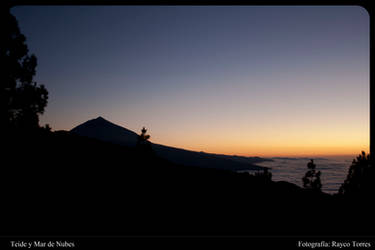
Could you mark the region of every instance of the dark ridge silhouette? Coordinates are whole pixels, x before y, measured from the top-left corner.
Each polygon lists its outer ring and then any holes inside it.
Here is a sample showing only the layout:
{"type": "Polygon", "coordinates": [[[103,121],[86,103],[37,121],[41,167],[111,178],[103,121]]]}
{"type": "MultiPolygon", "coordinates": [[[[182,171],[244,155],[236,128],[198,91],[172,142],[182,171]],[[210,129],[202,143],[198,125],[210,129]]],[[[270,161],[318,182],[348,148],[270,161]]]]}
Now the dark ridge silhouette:
{"type": "MultiPolygon", "coordinates": [[[[221,155],[198,152],[176,148],[154,143],[151,143],[152,150],[159,156],[177,164],[191,166],[232,170],[234,171],[239,170],[264,170],[266,168],[255,165],[255,163],[267,160],[259,157],[252,157],[230,156],[221,155]]],[[[110,142],[129,147],[136,147],[138,140],[138,135],[134,132],[108,121],[101,117],[90,120],[72,129],[71,132],[78,135],[99,139],[103,141],[110,142]]]]}
{"type": "MultiPolygon", "coordinates": [[[[263,159],[201,153],[152,144],[152,149],[161,154],[152,154],[136,146],[138,137],[136,133],[111,123],[100,117],[76,127],[71,132],[63,131],[51,132],[49,125],[36,129],[38,116],[43,112],[47,99],[46,90],[31,82],[37,61],[26,55],[24,63],[30,70],[21,77],[30,92],[22,92],[20,103],[34,106],[31,110],[20,109],[20,117],[15,118],[2,97],[8,98],[7,88],[1,87],[1,122],[7,126],[2,132],[1,144],[3,161],[0,168],[0,189],[2,193],[0,220],[0,236],[92,235],[200,235],[324,235],[339,236],[372,235],[372,229],[363,226],[364,222],[374,225],[372,194],[368,185],[373,179],[373,165],[367,162],[367,158],[361,157],[354,161],[341,195],[330,195],[320,192],[312,192],[287,182],[273,182],[269,173],[251,175],[219,168],[230,165],[231,170],[249,166],[250,160],[258,161],[263,159]],[[355,202],[346,195],[352,188],[353,182],[369,195],[359,196],[355,202]],[[171,157],[171,161],[163,158],[161,152],[171,157]],[[188,166],[199,161],[201,166],[188,166]],[[34,94],[31,103],[28,93],[34,94]],[[358,174],[366,169],[366,175],[358,174]]],[[[15,31],[20,43],[21,57],[27,53],[24,37],[17,33],[18,28],[14,18],[8,13],[4,16],[10,24],[10,31],[15,31]]],[[[14,70],[20,65],[11,63],[6,70],[14,70]]],[[[9,36],[4,41],[8,45],[12,42],[9,36]]],[[[1,84],[15,83],[13,78],[1,84]]]]}
{"type": "Polygon", "coordinates": [[[288,182],[275,182],[262,176],[257,176],[225,170],[178,165],[133,147],[128,147],[78,135],[64,131],[54,132],[41,130],[37,133],[9,133],[2,142],[6,144],[3,159],[9,164],[3,164],[1,170],[1,190],[5,190],[2,202],[2,211],[0,234],[5,235],[164,235],[198,234],[221,235],[320,235],[324,234],[337,235],[363,235],[370,232],[361,226],[364,220],[371,224],[373,205],[364,203],[351,204],[343,197],[308,191],[288,182]],[[304,218],[308,215],[309,221],[320,221],[306,225],[304,218]]]}
{"type": "Polygon", "coordinates": [[[99,116],[98,118],[90,120],[84,123],[77,126],[71,130],[71,132],[82,136],[99,139],[104,141],[111,142],[125,146],[132,147],[136,147],[138,140],[138,135],[134,132],[110,122],[103,118],[104,117],[99,116]]]}
{"type": "MultiPolygon", "coordinates": [[[[234,161],[243,163],[248,164],[254,164],[267,161],[273,161],[272,159],[268,158],[263,158],[255,156],[254,157],[250,157],[234,155],[230,155],[218,154],[211,153],[208,155],[216,156],[214,157],[220,158],[229,159],[234,161]]],[[[201,152],[199,153],[203,153],[205,152],[201,152]]]]}

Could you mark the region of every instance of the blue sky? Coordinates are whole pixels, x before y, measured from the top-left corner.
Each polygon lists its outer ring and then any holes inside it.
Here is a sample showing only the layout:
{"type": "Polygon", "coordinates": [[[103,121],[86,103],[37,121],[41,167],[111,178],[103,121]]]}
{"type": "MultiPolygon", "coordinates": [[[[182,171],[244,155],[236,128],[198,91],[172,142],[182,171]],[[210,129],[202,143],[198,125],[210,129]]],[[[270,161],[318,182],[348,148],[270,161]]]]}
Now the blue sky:
{"type": "Polygon", "coordinates": [[[138,132],[142,126],[148,127],[153,141],[169,145],[211,152],[251,155],[288,155],[298,151],[302,154],[325,153],[345,153],[368,148],[369,133],[369,16],[365,9],[357,6],[292,6],[288,7],[252,6],[18,6],[11,10],[17,18],[30,50],[38,59],[36,80],[48,89],[50,99],[45,113],[41,118],[41,124],[48,123],[56,130],[63,129],[68,130],[85,121],[100,116],[138,132]]]}

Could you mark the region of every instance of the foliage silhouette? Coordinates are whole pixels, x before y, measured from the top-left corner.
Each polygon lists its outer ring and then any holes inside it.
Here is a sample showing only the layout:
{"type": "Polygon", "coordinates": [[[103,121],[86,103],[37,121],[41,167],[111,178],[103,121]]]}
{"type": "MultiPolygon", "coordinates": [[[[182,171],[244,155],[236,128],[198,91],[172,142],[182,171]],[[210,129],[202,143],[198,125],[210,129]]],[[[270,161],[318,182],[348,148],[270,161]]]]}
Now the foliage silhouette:
{"type": "MultiPolygon", "coordinates": [[[[223,234],[285,234],[334,233],[367,234],[366,228],[360,227],[362,220],[373,218],[359,206],[361,212],[355,217],[349,216],[343,220],[350,210],[343,206],[331,206],[335,200],[321,192],[311,193],[295,185],[285,182],[262,181],[264,178],[222,170],[200,168],[174,164],[158,157],[143,152],[151,149],[147,130],[143,128],[138,138],[138,150],[73,134],[65,131],[49,132],[50,128],[47,124],[40,133],[32,133],[27,137],[17,132],[6,144],[3,160],[12,164],[3,164],[0,185],[0,190],[12,190],[3,192],[0,235],[58,235],[62,234],[117,235],[131,234],[140,235],[223,234]],[[312,223],[307,227],[305,221],[300,219],[306,214],[306,209],[312,221],[320,219],[321,223],[312,223]],[[324,207],[324,211],[316,209],[318,205],[324,207]]],[[[38,127],[38,114],[42,114],[47,103],[47,92],[43,86],[38,86],[32,80],[35,73],[36,61],[35,56],[29,56],[24,36],[20,34],[15,18],[8,13],[6,17],[10,25],[5,25],[6,32],[10,34],[5,40],[6,46],[2,50],[2,59],[5,63],[5,79],[1,86],[1,123],[9,127],[38,127]]],[[[309,163],[308,167],[315,173],[315,165],[309,163]]]]}
{"type": "Polygon", "coordinates": [[[298,235],[331,233],[350,234],[367,234],[366,228],[360,226],[364,220],[370,221],[370,206],[364,208],[360,202],[353,206],[347,205],[345,199],[337,199],[322,192],[311,192],[296,185],[286,182],[265,181],[261,178],[245,173],[175,164],[151,154],[145,153],[132,147],[118,145],[64,131],[55,131],[42,133],[33,133],[28,137],[16,133],[5,149],[3,161],[12,163],[2,165],[2,176],[6,177],[0,183],[0,189],[5,190],[2,205],[0,234],[26,235],[33,234],[53,235],[60,234],[83,235],[81,234],[100,235],[128,234],[149,235],[212,234],[219,235],[259,234],[298,235]],[[307,213],[312,221],[320,221],[306,226],[306,220],[301,220],[307,213]],[[355,217],[346,215],[355,212],[355,217]]]}
{"type": "Polygon", "coordinates": [[[1,83],[0,92],[1,107],[0,114],[1,124],[8,129],[13,128],[24,129],[39,128],[39,120],[38,115],[43,113],[47,104],[48,96],[48,92],[43,85],[38,85],[33,79],[36,72],[37,60],[36,56],[28,54],[29,50],[25,42],[26,38],[20,31],[16,18],[10,12],[8,8],[3,15],[4,24],[3,27],[3,35],[1,46],[1,58],[3,70],[3,78],[1,83]]]}
{"type": "Polygon", "coordinates": [[[44,129],[46,131],[50,132],[52,128],[51,128],[49,124],[45,124],[45,126],[41,128],[44,129]]]}
{"type": "Polygon", "coordinates": [[[151,153],[152,152],[152,148],[151,144],[149,140],[150,139],[150,135],[147,135],[147,129],[144,127],[143,127],[139,136],[138,134],[137,143],[137,149],[143,152],[151,153]]]}
{"type": "Polygon", "coordinates": [[[352,195],[370,195],[375,189],[374,181],[375,175],[373,164],[371,160],[370,155],[363,152],[354,159],[349,169],[348,174],[346,179],[339,189],[339,194],[351,196],[352,195]]]}
{"type": "Polygon", "coordinates": [[[259,171],[255,172],[254,176],[255,176],[260,179],[261,179],[266,183],[271,182],[272,178],[272,174],[269,170],[268,168],[263,168],[265,169],[261,172],[259,171]]]}
{"type": "Polygon", "coordinates": [[[322,186],[320,178],[321,172],[315,170],[316,166],[313,161],[313,159],[311,159],[311,161],[307,164],[308,170],[305,175],[302,179],[304,188],[316,191],[321,191],[321,188],[322,186]]]}

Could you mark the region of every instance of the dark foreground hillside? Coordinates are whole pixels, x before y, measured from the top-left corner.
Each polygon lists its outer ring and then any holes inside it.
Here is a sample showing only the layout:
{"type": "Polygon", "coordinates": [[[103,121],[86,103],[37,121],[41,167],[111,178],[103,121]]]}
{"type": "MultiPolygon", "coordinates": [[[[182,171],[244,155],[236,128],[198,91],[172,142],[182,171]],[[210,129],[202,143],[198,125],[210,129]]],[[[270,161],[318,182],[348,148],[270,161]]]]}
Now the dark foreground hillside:
{"type": "Polygon", "coordinates": [[[66,132],[45,132],[32,135],[7,134],[2,142],[6,146],[1,167],[1,190],[2,194],[1,235],[167,235],[235,235],[251,234],[256,235],[365,235],[372,231],[366,225],[373,224],[373,206],[367,200],[347,200],[321,193],[312,193],[286,182],[270,182],[258,177],[221,170],[196,168],[176,165],[141,151],[70,134],[66,132]]]}

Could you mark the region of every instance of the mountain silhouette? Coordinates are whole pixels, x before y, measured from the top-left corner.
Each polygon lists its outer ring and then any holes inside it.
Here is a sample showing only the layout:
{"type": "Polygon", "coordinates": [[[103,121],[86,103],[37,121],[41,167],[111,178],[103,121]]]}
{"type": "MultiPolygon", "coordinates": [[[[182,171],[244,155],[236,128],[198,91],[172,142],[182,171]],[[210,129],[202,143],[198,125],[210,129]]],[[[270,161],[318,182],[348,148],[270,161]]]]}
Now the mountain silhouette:
{"type": "Polygon", "coordinates": [[[79,125],[72,129],[71,132],[79,135],[97,139],[104,141],[110,142],[121,145],[131,147],[135,147],[137,142],[138,135],[134,132],[110,122],[103,118],[104,117],[99,116],[98,118],[90,120],[79,125]]]}
{"type": "MultiPolygon", "coordinates": [[[[4,146],[4,163],[1,168],[3,177],[0,183],[1,190],[7,190],[3,196],[0,235],[58,235],[62,234],[77,235],[193,235],[201,234],[210,235],[306,235],[310,234],[349,235],[369,235],[369,229],[363,226],[363,221],[372,223],[373,205],[370,199],[366,200],[348,199],[343,196],[335,196],[302,188],[294,184],[267,179],[260,175],[253,175],[220,169],[185,166],[167,160],[134,147],[129,147],[65,131],[53,131],[41,130],[34,133],[8,132],[2,142],[4,146]]],[[[74,131],[84,130],[94,136],[100,135],[105,139],[107,133],[119,139],[115,132],[123,132],[123,140],[128,142],[125,135],[135,135],[130,131],[111,123],[102,118],[91,120],[74,131]]],[[[207,162],[219,162],[221,156],[215,155],[219,158],[208,158],[207,162]]],[[[203,158],[205,153],[191,152],[203,158]]],[[[227,159],[226,163],[236,164],[238,162],[227,159]]],[[[170,152],[175,152],[175,148],[170,148],[170,152]]]]}
{"type": "MultiPolygon", "coordinates": [[[[151,143],[153,149],[157,156],[164,158],[174,163],[182,165],[209,168],[213,168],[231,170],[235,171],[240,170],[262,170],[266,168],[255,165],[257,163],[268,160],[260,157],[253,157],[233,156],[218,154],[212,154],[187,150],[163,145],[154,143],[151,143]]],[[[125,146],[132,147],[136,146],[138,136],[135,132],[115,124],[99,116],[98,118],[87,121],[77,126],[70,131],[75,134],[92,138],[125,146]]]]}

